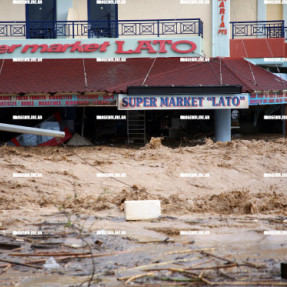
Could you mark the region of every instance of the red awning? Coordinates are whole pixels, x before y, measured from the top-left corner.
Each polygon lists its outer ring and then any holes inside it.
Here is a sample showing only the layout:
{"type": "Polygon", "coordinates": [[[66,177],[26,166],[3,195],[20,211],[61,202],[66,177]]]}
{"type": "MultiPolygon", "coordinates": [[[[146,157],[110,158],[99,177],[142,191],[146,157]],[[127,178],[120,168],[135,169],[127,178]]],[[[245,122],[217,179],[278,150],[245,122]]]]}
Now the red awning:
{"type": "Polygon", "coordinates": [[[180,62],[180,58],[159,58],[155,59],[145,58],[139,58],[135,59],[129,59],[125,62],[97,62],[96,59],[63,59],[59,60],[53,59],[43,59],[43,62],[14,62],[11,60],[5,60],[0,78],[0,94],[13,93],[39,93],[72,92],[84,92],[103,91],[120,93],[121,92],[125,93],[128,86],[141,86],[148,75],[144,85],[151,86],[176,86],[183,85],[188,86],[201,85],[205,86],[216,85],[220,85],[222,80],[222,85],[242,85],[242,92],[263,91],[274,91],[287,90],[287,82],[260,67],[252,64],[243,59],[225,58],[211,58],[209,62],[180,62]],[[85,86],[84,69],[84,65],[87,73],[87,87],[85,86]]]}

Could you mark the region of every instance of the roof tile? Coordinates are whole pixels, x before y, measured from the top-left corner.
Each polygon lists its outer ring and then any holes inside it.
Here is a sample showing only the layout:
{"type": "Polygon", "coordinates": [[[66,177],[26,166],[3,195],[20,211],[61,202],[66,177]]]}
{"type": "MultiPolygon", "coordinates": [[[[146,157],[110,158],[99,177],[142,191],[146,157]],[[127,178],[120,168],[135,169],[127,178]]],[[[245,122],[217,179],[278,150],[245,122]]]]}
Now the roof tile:
{"type": "Polygon", "coordinates": [[[136,58],[130,59],[125,62],[97,62],[96,59],[63,59],[59,60],[53,59],[44,59],[43,62],[32,63],[26,62],[14,62],[11,60],[5,60],[0,78],[0,93],[32,93],[65,92],[89,92],[93,91],[126,92],[128,86],[141,86],[143,83],[149,71],[150,72],[145,82],[147,86],[182,85],[188,86],[201,85],[219,85],[222,77],[222,85],[241,85],[244,92],[275,90],[287,90],[287,82],[260,67],[256,66],[241,58],[211,58],[209,62],[180,62],[180,58],[136,58]],[[84,65],[86,70],[88,87],[85,86],[84,69],[84,65]]]}

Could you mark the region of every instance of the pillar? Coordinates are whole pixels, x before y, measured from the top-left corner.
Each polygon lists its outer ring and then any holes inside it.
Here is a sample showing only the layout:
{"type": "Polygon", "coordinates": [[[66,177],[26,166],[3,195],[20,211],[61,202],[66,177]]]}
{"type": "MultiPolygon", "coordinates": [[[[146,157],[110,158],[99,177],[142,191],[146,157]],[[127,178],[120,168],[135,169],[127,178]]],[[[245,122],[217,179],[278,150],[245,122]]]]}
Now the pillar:
{"type": "Polygon", "coordinates": [[[218,141],[222,142],[226,142],[231,141],[231,110],[229,109],[223,109],[219,110],[215,110],[215,141],[218,142],[218,141]]]}
{"type": "Polygon", "coordinates": [[[257,21],[266,21],[266,9],[267,5],[264,2],[264,0],[257,0],[257,21]]]}
{"type": "Polygon", "coordinates": [[[287,4],[283,4],[283,19],[285,22],[284,26],[286,26],[287,22],[287,4]]]}
{"type": "MultiPolygon", "coordinates": [[[[230,57],[230,4],[230,0],[222,0],[220,1],[212,1],[212,57],[230,57]]],[[[231,110],[215,110],[215,142],[220,141],[222,142],[231,141],[231,110]]]]}
{"type": "MultiPolygon", "coordinates": [[[[287,135],[287,120],[282,120],[283,131],[283,135],[286,139],[287,135]]],[[[281,115],[283,116],[287,116],[287,104],[283,104],[281,107],[281,115]]]]}
{"type": "Polygon", "coordinates": [[[230,4],[230,0],[223,0],[215,1],[213,0],[212,3],[212,57],[230,57],[230,4]]]}

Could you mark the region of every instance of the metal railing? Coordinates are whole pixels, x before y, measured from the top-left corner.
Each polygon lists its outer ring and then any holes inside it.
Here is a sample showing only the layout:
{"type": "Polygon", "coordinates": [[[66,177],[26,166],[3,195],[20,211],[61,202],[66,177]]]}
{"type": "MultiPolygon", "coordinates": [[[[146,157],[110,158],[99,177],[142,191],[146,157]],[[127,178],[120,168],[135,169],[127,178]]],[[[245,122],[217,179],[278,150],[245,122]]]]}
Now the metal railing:
{"type": "Polygon", "coordinates": [[[232,39],[237,38],[249,37],[268,38],[285,38],[285,33],[284,20],[279,20],[277,21],[254,21],[234,22],[230,22],[231,26],[231,31],[232,39]]]}
{"type": "Polygon", "coordinates": [[[197,18],[195,19],[164,19],[142,20],[126,20],[86,21],[52,21],[54,22],[44,21],[39,22],[33,21],[29,22],[21,21],[0,22],[0,37],[29,38],[71,38],[80,37],[97,38],[104,37],[115,38],[119,36],[140,36],[144,35],[151,36],[188,35],[197,35],[203,37],[203,22],[197,18]]]}

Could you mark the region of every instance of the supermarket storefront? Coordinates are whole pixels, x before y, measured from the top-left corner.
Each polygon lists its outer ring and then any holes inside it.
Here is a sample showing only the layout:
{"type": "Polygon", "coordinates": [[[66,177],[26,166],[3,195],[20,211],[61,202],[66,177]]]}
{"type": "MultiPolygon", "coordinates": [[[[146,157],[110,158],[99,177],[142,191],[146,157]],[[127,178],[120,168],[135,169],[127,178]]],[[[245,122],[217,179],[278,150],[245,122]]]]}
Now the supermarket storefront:
{"type": "MultiPolygon", "coordinates": [[[[33,126],[36,121],[18,122],[13,121],[13,115],[42,115],[43,120],[52,113],[59,112],[71,132],[76,132],[87,137],[94,143],[103,142],[104,138],[112,139],[119,136],[124,142],[129,133],[129,122],[133,113],[138,112],[146,114],[143,120],[146,124],[142,127],[148,136],[161,136],[163,126],[173,130],[168,136],[176,135],[181,123],[186,127],[185,132],[191,134],[206,128],[214,131],[216,140],[225,141],[231,138],[231,110],[240,110],[243,114],[247,111],[255,109],[260,105],[283,107],[287,102],[285,92],[287,88],[287,82],[269,72],[242,59],[220,58],[203,59],[198,57],[202,48],[201,38],[193,37],[191,42],[189,38],[157,39],[83,39],[77,42],[73,39],[26,40],[22,43],[18,40],[8,40],[0,48],[3,65],[0,81],[0,92],[1,122],[33,126]],[[209,120],[203,123],[199,120],[188,124],[180,121],[180,116],[193,114],[210,115],[209,120]],[[121,120],[107,121],[97,119],[97,115],[125,116],[121,120]],[[14,61],[22,58],[33,59],[41,59],[41,61],[14,61]],[[153,121],[159,123],[154,126],[153,121]]],[[[2,142],[8,139],[2,138],[2,142]]]]}

